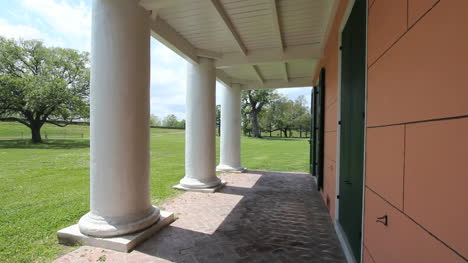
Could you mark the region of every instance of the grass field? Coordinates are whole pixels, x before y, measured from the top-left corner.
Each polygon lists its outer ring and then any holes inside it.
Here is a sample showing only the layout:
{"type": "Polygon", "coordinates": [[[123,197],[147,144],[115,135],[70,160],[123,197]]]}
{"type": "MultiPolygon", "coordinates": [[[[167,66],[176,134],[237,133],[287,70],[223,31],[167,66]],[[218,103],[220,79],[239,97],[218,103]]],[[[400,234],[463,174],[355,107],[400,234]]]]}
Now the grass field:
{"type": "MultiPolygon", "coordinates": [[[[89,126],[70,126],[63,128],[48,126],[43,127],[43,139],[46,132],[48,139],[45,144],[29,144],[29,129],[21,124],[0,122],[0,262],[49,262],[71,248],[58,245],[55,232],[60,229],[75,223],[89,208],[89,126]]],[[[184,130],[151,129],[151,187],[153,203],[159,204],[166,199],[179,194],[170,187],[177,183],[184,176],[184,130]]],[[[242,142],[242,164],[250,169],[305,172],[308,170],[309,146],[307,139],[283,139],[279,138],[255,139],[243,137],[242,142]]]]}

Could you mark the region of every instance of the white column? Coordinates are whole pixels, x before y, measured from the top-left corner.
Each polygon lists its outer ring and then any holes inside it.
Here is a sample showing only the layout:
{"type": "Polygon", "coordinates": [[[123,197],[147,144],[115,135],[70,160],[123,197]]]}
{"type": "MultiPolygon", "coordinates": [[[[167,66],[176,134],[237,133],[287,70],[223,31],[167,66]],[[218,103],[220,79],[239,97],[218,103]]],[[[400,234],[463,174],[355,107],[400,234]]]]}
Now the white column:
{"type": "Polygon", "coordinates": [[[241,95],[241,84],[232,84],[231,87],[226,86],[222,88],[221,117],[221,127],[220,150],[220,163],[217,167],[217,171],[228,172],[241,172],[246,169],[241,164],[240,150],[241,132],[241,111],[240,107],[241,95]]]}
{"type": "Polygon", "coordinates": [[[84,234],[99,237],[118,236],[147,228],[160,218],[160,210],[150,203],[149,170],[149,119],[150,105],[149,101],[150,69],[150,28],[147,20],[148,16],[134,1],[122,0],[94,0],[93,5],[91,75],[91,186],[90,211],[79,220],[80,231],[84,234]]]}
{"type": "Polygon", "coordinates": [[[213,188],[221,184],[221,180],[216,175],[215,167],[216,165],[216,143],[215,139],[216,113],[216,95],[216,79],[214,63],[213,59],[200,57],[199,64],[189,64],[187,84],[186,101],[186,131],[185,154],[185,176],[180,182],[180,186],[185,190],[196,189],[213,188]]]}

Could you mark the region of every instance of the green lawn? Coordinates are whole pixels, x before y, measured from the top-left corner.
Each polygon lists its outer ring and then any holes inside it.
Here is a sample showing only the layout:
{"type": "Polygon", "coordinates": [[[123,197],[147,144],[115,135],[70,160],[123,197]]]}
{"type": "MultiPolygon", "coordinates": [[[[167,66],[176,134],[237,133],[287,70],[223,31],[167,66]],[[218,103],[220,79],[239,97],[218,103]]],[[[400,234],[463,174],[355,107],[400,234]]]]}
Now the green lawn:
{"type": "MultiPolygon", "coordinates": [[[[0,262],[48,262],[71,249],[57,244],[55,231],[75,223],[89,208],[89,126],[70,126],[63,128],[46,125],[43,129],[43,134],[47,132],[48,136],[47,143],[36,145],[28,143],[29,133],[27,127],[14,123],[0,123],[0,262]],[[21,141],[21,133],[25,139],[21,141]]],[[[155,204],[161,204],[162,201],[179,193],[170,187],[175,184],[184,176],[184,130],[151,129],[151,183],[152,199],[155,204]]],[[[307,139],[284,139],[278,138],[262,139],[242,138],[242,155],[243,165],[251,169],[307,172],[309,159],[307,139]]]]}

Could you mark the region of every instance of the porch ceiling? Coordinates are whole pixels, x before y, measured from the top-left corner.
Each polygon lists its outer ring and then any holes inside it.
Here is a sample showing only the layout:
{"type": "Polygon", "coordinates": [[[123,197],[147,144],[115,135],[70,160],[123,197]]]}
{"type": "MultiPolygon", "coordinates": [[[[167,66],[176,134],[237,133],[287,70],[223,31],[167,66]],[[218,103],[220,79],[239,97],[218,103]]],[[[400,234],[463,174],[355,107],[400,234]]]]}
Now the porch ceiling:
{"type": "Polygon", "coordinates": [[[330,25],[335,12],[338,0],[139,0],[140,5],[152,13],[151,25],[152,35],[177,53],[193,63],[198,62],[198,56],[216,58],[217,78],[226,84],[235,83],[242,83],[247,89],[260,88],[280,88],[310,86],[313,74],[323,52],[324,40],[327,36],[330,25]]]}

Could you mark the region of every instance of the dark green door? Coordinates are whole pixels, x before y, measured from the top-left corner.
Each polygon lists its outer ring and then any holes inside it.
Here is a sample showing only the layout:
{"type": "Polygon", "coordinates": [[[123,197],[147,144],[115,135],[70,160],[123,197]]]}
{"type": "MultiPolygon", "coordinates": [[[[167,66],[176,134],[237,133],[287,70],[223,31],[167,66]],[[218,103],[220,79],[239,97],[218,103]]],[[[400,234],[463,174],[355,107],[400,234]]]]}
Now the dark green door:
{"type": "Polygon", "coordinates": [[[316,134],[315,130],[316,124],[315,126],[316,114],[315,103],[316,105],[315,98],[316,98],[315,93],[316,89],[314,86],[311,91],[311,118],[310,139],[309,141],[310,145],[310,174],[314,176],[316,176],[315,171],[315,151],[316,145],[315,134],[316,134]]]}
{"type": "Polygon", "coordinates": [[[347,238],[357,262],[360,262],[361,247],[363,178],[365,115],[365,75],[366,66],[365,62],[366,58],[366,0],[356,0],[348,21],[342,33],[342,49],[341,84],[340,155],[339,212],[339,218],[340,224],[347,237],[347,238]]]}
{"type": "Polygon", "coordinates": [[[319,78],[319,82],[317,86],[313,88],[312,93],[312,106],[312,122],[311,145],[311,174],[317,177],[317,181],[318,189],[321,189],[323,187],[324,175],[324,137],[325,99],[325,70],[323,67],[320,72],[319,78]]]}
{"type": "Polygon", "coordinates": [[[323,189],[324,175],[324,138],[325,130],[324,126],[325,122],[325,70],[323,67],[320,72],[319,78],[319,82],[317,87],[316,100],[316,108],[317,112],[316,127],[317,132],[316,133],[316,168],[317,182],[318,190],[323,189]]]}

